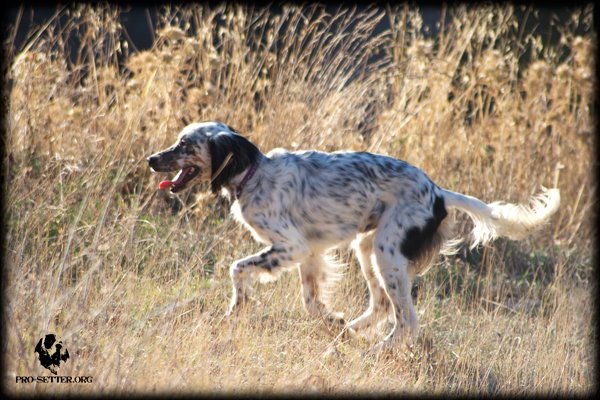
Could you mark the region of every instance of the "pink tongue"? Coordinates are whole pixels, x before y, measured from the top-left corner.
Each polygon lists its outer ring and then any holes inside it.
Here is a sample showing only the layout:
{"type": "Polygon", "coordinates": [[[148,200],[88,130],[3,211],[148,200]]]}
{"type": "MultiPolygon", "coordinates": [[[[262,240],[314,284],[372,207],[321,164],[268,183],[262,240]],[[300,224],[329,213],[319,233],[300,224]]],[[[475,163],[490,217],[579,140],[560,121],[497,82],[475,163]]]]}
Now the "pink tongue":
{"type": "Polygon", "coordinates": [[[164,189],[168,189],[174,185],[175,184],[171,181],[167,180],[163,181],[162,180],[159,184],[159,189],[166,190],[164,189]]]}
{"type": "Polygon", "coordinates": [[[159,185],[159,189],[168,189],[172,187],[181,183],[187,175],[190,172],[191,168],[187,168],[179,171],[172,181],[169,180],[161,181],[159,185]]]}

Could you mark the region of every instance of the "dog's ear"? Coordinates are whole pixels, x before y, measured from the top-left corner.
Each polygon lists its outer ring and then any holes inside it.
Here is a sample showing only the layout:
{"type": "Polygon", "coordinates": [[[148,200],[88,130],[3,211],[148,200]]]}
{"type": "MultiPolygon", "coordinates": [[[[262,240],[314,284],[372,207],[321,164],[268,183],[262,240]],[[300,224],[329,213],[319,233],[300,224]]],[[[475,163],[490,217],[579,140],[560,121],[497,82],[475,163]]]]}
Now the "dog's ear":
{"type": "Polygon", "coordinates": [[[211,160],[211,173],[212,177],[211,186],[212,193],[217,193],[221,187],[228,184],[232,178],[244,171],[247,168],[257,161],[261,154],[257,147],[241,135],[229,132],[222,132],[209,138],[208,141],[211,160]]]}

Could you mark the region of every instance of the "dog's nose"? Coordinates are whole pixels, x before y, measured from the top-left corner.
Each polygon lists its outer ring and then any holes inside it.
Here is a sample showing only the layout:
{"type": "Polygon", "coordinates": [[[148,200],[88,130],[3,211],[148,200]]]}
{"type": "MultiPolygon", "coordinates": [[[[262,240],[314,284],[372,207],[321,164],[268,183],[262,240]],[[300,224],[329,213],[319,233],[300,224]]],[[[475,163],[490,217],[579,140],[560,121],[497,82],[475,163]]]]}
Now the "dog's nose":
{"type": "Polygon", "coordinates": [[[152,169],[156,170],[157,168],[158,157],[156,156],[150,156],[146,158],[148,159],[147,160],[149,164],[149,165],[152,169]]]}

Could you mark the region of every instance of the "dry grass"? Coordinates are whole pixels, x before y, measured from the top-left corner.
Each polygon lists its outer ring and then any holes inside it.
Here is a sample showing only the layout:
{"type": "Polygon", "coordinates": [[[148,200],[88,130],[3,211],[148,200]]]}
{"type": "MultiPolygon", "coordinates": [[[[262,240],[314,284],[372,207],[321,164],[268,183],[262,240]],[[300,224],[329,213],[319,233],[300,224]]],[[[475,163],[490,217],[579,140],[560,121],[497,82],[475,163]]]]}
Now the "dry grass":
{"type": "MultiPolygon", "coordinates": [[[[5,43],[10,58],[5,169],[6,230],[5,374],[2,381],[10,393],[87,392],[300,392],[587,393],[595,388],[591,279],[595,180],[592,175],[593,132],[592,98],[595,44],[593,34],[575,35],[577,25],[590,28],[592,8],[578,11],[568,25],[560,26],[561,43],[543,48],[539,34],[522,31],[509,6],[445,9],[454,17],[437,38],[423,37],[419,11],[407,8],[369,9],[360,13],[346,8],[330,16],[318,6],[284,7],[282,15],[271,15],[268,10],[243,7],[164,9],[152,49],[134,53],[122,38],[117,9],[82,6],[68,10],[68,23],[51,22],[34,34],[23,50],[5,43]],[[424,277],[415,281],[415,296],[423,330],[415,349],[378,360],[363,354],[378,338],[343,343],[327,354],[333,338],[302,310],[297,276],[290,273],[274,284],[255,286],[260,306],[251,307],[234,325],[222,320],[230,292],[228,265],[260,247],[227,216],[227,205],[198,190],[176,201],[157,191],[158,176],[150,174],[144,157],[170,143],[185,121],[216,120],[235,126],[266,151],[274,147],[371,150],[396,156],[423,168],[440,185],[487,200],[523,201],[542,186],[561,188],[562,208],[543,231],[520,243],[499,240],[491,246],[444,259],[424,277]],[[15,384],[15,375],[42,375],[33,351],[38,338],[49,331],[59,334],[73,355],[59,374],[94,377],[92,385],[15,384]],[[67,58],[71,33],[83,39],[75,63],[67,58]],[[377,36],[371,33],[380,18],[390,18],[392,28],[377,36]],[[518,63],[527,50],[532,60],[518,63]]],[[[344,249],[338,256],[350,265],[337,290],[336,307],[354,318],[367,306],[366,286],[351,255],[344,249]]],[[[459,231],[469,231],[468,221],[459,216],[459,231]]]]}

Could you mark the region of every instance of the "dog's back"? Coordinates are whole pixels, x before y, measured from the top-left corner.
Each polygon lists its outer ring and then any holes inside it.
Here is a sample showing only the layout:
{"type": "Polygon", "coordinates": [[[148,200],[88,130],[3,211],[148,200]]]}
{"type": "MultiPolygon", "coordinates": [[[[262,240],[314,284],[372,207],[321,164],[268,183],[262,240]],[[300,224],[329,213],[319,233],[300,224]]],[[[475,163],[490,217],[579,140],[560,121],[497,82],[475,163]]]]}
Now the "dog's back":
{"type": "Polygon", "coordinates": [[[354,239],[357,233],[369,231],[376,228],[387,204],[401,202],[406,202],[408,208],[412,208],[411,217],[412,223],[419,225],[432,216],[437,187],[423,171],[403,161],[389,157],[365,152],[341,152],[327,153],[316,151],[289,152],[278,150],[267,154],[268,159],[261,171],[261,177],[250,191],[259,204],[266,194],[278,203],[277,208],[289,213],[309,240],[315,239],[319,245],[332,245],[342,241],[354,239]]]}

